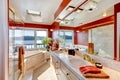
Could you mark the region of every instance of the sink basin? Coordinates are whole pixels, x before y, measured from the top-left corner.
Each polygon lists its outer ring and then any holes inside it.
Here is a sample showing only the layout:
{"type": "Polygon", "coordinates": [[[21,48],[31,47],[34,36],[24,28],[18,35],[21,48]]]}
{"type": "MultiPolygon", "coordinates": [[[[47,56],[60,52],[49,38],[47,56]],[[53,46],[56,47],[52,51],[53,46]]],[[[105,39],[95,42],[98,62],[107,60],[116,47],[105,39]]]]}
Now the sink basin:
{"type": "Polygon", "coordinates": [[[72,66],[78,69],[79,69],[79,67],[90,65],[93,65],[89,62],[84,60],[77,57],[71,56],[69,56],[69,61],[72,66]]]}

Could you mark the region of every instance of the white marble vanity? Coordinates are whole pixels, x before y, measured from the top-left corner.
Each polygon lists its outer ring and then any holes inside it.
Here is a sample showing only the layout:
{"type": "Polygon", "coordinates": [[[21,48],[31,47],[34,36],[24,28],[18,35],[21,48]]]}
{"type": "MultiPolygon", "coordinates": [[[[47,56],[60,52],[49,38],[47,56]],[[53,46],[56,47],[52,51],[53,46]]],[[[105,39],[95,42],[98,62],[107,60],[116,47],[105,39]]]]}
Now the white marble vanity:
{"type": "MultiPolygon", "coordinates": [[[[103,66],[103,69],[101,69],[111,77],[107,79],[99,78],[88,78],[84,77],[80,71],[79,72],[79,67],[86,65],[95,65],[90,63],[90,62],[84,60],[79,56],[75,56],[67,55],[66,53],[58,52],[51,52],[52,60],[56,70],[57,74],[59,73],[59,77],[61,74],[63,78],[63,73],[65,78],[64,79],[64,80],[68,80],[66,79],[71,80],[118,80],[120,77],[120,72],[110,68],[103,66]],[[60,71],[62,72],[57,72],[60,71]]],[[[63,79],[59,79],[62,80],[63,80],[63,79]]]]}

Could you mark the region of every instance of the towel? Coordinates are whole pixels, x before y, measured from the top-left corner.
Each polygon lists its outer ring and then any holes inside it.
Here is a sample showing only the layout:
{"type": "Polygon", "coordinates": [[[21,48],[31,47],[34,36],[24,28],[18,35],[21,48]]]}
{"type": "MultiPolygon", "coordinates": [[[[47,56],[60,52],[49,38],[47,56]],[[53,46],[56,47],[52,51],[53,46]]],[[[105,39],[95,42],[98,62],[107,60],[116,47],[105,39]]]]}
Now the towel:
{"type": "Polygon", "coordinates": [[[78,69],[83,73],[83,75],[87,78],[109,78],[109,75],[108,75],[103,71],[99,69],[94,66],[83,66],[78,69]]]}
{"type": "Polygon", "coordinates": [[[83,74],[90,73],[100,73],[102,71],[94,66],[83,66],[79,68],[80,70],[83,74]]]}
{"type": "Polygon", "coordinates": [[[19,48],[18,61],[18,69],[20,70],[20,74],[23,73],[24,65],[24,50],[23,46],[20,46],[19,48]]]}

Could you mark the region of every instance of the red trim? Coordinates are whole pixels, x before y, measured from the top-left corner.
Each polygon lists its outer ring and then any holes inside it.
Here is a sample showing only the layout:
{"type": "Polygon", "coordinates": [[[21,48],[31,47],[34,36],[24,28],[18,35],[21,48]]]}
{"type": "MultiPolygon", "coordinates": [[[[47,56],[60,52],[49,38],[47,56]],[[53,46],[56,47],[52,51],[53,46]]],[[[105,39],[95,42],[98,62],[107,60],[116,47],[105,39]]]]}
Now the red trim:
{"type": "Polygon", "coordinates": [[[60,22],[54,22],[52,25],[52,29],[54,30],[58,30],[60,28],[59,23],[60,22]]]}
{"type": "Polygon", "coordinates": [[[32,28],[45,28],[46,29],[51,28],[51,25],[38,24],[30,23],[24,23],[24,27],[27,28],[25,27],[32,28]]]}
{"type": "Polygon", "coordinates": [[[114,22],[114,15],[111,16],[97,20],[83,25],[81,26],[79,26],[75,29],[79,30],[84,29],[85,31],[85,28],[88,29],[99,27],[110,24],[113,24],[114,22]]]}
{"type": "Polygon", "coordinates": [[[48,31],[48,37],[52,38],[52,31],[49,30],[52,28],[49,28],[48,31]]]}
{"type": "Polygon", "coordinates": [[[67,30],[74,30],[76,28],[72,27],[60,26],[60,29],[67,30]]]}
{"type": "Polygon", "coordinates": [[[78,34],[74,29],[74,44],[78,44],[78,34]]]}
{"type": "Polygon", "coordinates": [[[117,13],[120,12],[120,8],[119,10],[120,6],[120,3],[119,3],[115,5],[114,8],[115,18],[114,31],[114,41],[115,39],[114,44],[114,59],[117,59],[117,13]]]}
{"type": "Polygon", "coordinates": [[[69,3],[71,0],[63,0],[56,12],[55,12],[54,17],[56,20],[57,17],[62,11],[69,3]]]}

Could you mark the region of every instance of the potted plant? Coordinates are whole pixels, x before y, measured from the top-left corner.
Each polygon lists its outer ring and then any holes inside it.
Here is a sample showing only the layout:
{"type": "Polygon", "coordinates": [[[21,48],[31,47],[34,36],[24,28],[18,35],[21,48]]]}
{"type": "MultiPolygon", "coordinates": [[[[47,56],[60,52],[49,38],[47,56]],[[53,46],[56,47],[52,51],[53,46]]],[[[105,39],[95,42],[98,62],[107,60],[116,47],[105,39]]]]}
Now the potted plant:
{"type": "Polygon", "coordinates": [[[65,46],[65,40],[63,38],[59,38],[59,41],[62,46],[65,46]]]}
{"type": "Polygon", "coordinates": [[[47,46],[50,42],[52,39],[48,37],[46,37],[41,40],[43,41],[41,41],[44,46],[48,51],[49,49],[49,47],[47,46]]]}

